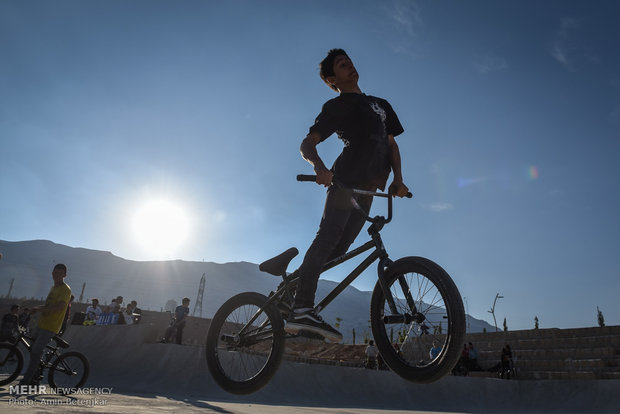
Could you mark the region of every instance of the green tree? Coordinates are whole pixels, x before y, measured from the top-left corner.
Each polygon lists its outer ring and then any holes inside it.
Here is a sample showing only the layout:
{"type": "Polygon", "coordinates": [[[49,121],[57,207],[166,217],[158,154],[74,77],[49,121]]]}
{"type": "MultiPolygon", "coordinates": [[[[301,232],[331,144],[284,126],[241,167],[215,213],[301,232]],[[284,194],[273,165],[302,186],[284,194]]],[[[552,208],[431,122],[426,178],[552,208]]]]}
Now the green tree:
{"type": "Polygon", "coordinates": [[[508,332],[507,321],[506,323],[506,318],[504,318],[503,325],[504,332],[508,332]]]}
{"type": "Polygon", "coordinates": [[[535,316],[534,321],[535,321],[535,325],[534,329],[539,329],[539,320],[537,316],[535,316]]]}
{"type": "Polygon", "coordinates": [[[597,307],[597,315],[598,323],[599,327],[604,327],[605,325],[604,317],[602,311],[601,312],[598,306],[597,307]]]}

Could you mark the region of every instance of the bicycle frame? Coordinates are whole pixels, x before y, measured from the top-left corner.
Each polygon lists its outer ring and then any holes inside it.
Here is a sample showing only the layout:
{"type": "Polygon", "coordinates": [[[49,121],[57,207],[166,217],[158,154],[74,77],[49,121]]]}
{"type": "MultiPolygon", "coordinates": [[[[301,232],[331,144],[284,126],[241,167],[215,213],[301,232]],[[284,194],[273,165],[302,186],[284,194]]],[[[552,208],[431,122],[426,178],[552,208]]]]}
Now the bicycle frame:
{"type": "MultiPolygon", "coordinates": [[[[352,200],[355,208],[366,216],[366,220],[372,223],[368,229],[371,240],[339,257],[332,259],[324,265],[321,273],[333,268],[369,250],[374,249],[369,255],[324,298],[313,309],[318,313],[324,309],[347,287],[369,267],[374,261],[379,260],[377,268],[377,276],[392,315],[384,316],[387,323],[395,323],[411,320],[413,315],[399,315],[394,299],[385,279],[385,270],[392,262],[389,258],[379,234],[383,226],[391,221],[392,215],[392,198],[389,194],[353,189],[351,191],[358,194],[384,197],[388,199],[388,218],[377,216],[372,218],[358,206],[353,197],[352,200]]],[[[283,276],[284,283],[253,316],[237,335],[243,335],[265,308],[278,301],[288,290],[291,284],[297,283],[298,277],[290,279],[283,276]]],[[[399,278],[406,299],[415,316],[417,312],[414,301],[403,277],[399,278]]]]}

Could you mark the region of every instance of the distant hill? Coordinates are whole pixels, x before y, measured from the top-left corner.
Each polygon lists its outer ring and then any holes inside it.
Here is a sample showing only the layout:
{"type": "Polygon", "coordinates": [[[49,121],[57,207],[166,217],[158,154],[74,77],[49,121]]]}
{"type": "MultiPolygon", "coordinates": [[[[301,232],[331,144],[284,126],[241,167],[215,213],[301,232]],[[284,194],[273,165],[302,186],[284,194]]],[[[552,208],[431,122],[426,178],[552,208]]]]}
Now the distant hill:
{"type": "MultiPolygon", "coordinates": [[[[207,274],[203,302],[202,317],[212,317],[224,301],[235,294],[246,291],[254,291],[267,294],[277,286],[281,279],[259,271],[257,263],[239,262],[219,264],[211,262],[161,261],[137,262],[118,257],[109,252],[70,247],[43,240],[15,242],[0,241],[0,251],[3,255],[0,265],[0,295],[8,294],[11,279],[14,279],[11,297],[41,298],[46,296],[52,284],[51,271],[55,263],[65,263],[68,267],[67,283],[71,286],[77,301],[85,282],[83,301],[96,297],[105,305],[118,295],[123,295],[126,303],[135,299],[143,309],[159,310],[164,307],[167,300],[172,299],[179,303],[185,295],[191,299],[190,310],[193,311],[201,276],[207,274]]],[[[346,340],[350,340],[353,327],[356,331],[357,341],[361,341],[366,333],[371,334],[368,324],[371,293],[349,286],[323,313],[324,319],[333,324],[337,317],[342,318],[341,330],[346,340]]],[[[324,297],[338,283],[320,279],[317,291],[317,298],[324,297]]],[[[486,321],[470,318],[470,332],[482,332],[484,327],[489,331],[493,328],[486,321]]]]}

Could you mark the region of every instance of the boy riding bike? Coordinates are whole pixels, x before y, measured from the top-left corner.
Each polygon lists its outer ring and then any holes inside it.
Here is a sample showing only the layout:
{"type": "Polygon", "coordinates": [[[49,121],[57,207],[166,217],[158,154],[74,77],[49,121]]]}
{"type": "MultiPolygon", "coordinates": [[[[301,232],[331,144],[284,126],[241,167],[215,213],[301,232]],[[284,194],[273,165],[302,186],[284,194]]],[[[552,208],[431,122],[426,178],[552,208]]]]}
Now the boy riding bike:
{"type": "MultiPolygon", "coordinates": [[[[333,342],[341,342],[342,335],[318,316],[313,308],[319,276],[326,262],[345,253],[358,235],[365,222],[364,216],[354,208],[350,200],[351,194],[341,187],[331,185],[335,174],[343,185],[370,191],[384,188],[391,169],[395,177],[389,188],[390,194],[403,198],[409,191],[403,181],[401,171],[401,161],[398,146],[394,138],[404,131],[396,114],[386,100],[363,94],[358,85],[359,75],[349,57],[343,49],[332,49],[320,64],[320,75],[324,82],[340,95],[324,104],[322,110],[300,147],[301,154],[314,168],[317,183],[328,187],[324,212],[315,238],[308,250],[300,267],[294,273],[300,277],[296,290],[294,306],[285,327],[286,332],[295,334],[303,330],[318,334],[333,342]],[[344,144],[344,149],[330,170],[325,166],[315,147],[335,132],[344,144]]],[[[369,212],[373,197],[359,194],[354,196],[357,203],[364,211],[369,212]]]]}

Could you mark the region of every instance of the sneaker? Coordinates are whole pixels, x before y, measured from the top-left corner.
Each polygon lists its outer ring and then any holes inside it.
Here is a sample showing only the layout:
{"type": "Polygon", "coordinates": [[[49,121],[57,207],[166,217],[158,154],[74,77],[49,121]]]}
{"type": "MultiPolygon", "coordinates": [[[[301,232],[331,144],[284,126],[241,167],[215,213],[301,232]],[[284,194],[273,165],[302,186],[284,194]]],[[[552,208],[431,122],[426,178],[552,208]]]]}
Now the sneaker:
{"type": "Polygon", "coordinates": [[[287,333],[296,334],[300,331],[305,331],[315,333],[320,335],[332,342],[340,342],[343,338],[342,334],[328,324],[323,321],[322,317],[316,314],[313,309],[295,309],[286,323],[285,330],[287,333]]]}

